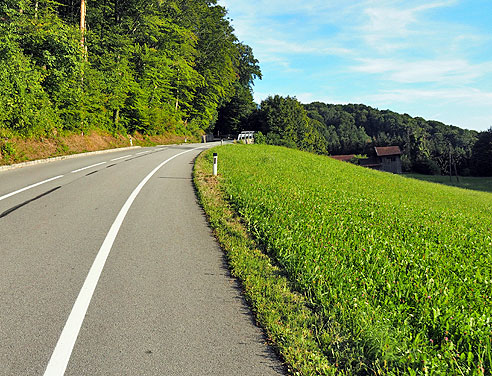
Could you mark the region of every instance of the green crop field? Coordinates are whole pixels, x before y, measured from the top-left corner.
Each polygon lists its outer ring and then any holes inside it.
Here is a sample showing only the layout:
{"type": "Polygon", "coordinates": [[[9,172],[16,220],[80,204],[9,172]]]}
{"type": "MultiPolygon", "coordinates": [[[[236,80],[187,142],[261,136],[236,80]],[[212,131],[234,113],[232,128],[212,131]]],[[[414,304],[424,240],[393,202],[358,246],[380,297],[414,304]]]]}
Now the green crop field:
{"type": "Polygon", "coordinates": [[[383,374],[398,375],[490,375],[492,360],[492,194],[438,185],[362,168],[321,156],[284,148],[260,145],[228,145],[204,152],[205,167],[209,169],[212,151],[219,154],[219,187],[267,254],[289,280],[293,289],[306,298],[306,306],[319,318],[308,327],[334,374],[359,375],[383,374]]]}

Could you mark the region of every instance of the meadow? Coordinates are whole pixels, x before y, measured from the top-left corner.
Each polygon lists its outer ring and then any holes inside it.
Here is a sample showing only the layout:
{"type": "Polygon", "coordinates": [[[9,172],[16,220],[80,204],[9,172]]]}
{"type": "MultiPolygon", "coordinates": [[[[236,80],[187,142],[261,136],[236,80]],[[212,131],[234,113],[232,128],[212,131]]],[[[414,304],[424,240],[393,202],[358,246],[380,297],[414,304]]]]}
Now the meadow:
{"type": "MultiPolygon", "coordinates": [[[[238,214],[259,246],[287,279],[292,290],[304,297],[304,305],[317,317],[306,325],[330,368],[328,374],[361,375],[381,374],[392,375],[490,375],[492,360],[492,231],[492,194],[438,185],[367,169],[304,152],[265,145],[227,145],[204,152],[200,167],[211,171],[211,152],[217,152],[219,156],[218,188],[238,214]]],[[[305,370],[299,374],[310,374],[305,370]]]]}
{"type": "Polygon", "coordinates": [[[410,174],[405,174],[405,176],[415,179],[436,183],[468,189],[481,191],[488,192],[492,193],[492,177],[477,177],[465,176],[467,177],[460,176],[458,182],[456,176],[448,177],[450,176],[434,175],[410,174]]]}

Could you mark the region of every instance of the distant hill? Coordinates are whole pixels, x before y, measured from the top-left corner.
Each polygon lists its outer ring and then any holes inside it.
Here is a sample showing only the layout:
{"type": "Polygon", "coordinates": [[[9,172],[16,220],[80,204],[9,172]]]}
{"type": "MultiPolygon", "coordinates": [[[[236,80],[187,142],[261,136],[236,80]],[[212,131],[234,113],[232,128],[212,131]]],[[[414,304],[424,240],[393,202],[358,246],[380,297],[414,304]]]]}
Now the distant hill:
{"type": "Polygon", "coordinates": [[[374,146],[383,146],[398,145],[403,152],[402,160],[404,169],[428,174],[432,173],[436,174],[449,171],[450,155],[453,173],[457,170],[460,174],[469,175],[473,167],[472,160],[473,148],[478,138],[478,132],[444,124],[440,122],[421,118],[386,110],[380,110],[361,104],[338,105],[313,102],[304,106],[308,116],[327,141],[326,149],[331,154],[370,153],[374,146]]]}

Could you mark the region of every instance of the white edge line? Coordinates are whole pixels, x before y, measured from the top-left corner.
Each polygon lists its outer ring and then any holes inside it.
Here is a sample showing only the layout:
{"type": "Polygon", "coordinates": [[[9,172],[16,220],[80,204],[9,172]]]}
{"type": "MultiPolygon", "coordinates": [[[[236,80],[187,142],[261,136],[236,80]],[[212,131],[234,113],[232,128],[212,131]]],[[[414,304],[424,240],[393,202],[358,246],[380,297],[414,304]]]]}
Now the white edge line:
{"type": "Polygon", "coordinates": [[[133,202],[143,187],[154,174],[163,166],[175,158],[183,154],[202,148],[201,146],[177,154],[161,163],[148,174],[139,184],[131,194],[119,212],[106,237],[91,267],[72,309],[53,352],[47,367],[43,376],[63,376],[69,361],[77,338],[88,308],[99,279],[114,242],[125,217],[133,202]]]}
{"type": "Polygon", "coordinates": [[[140,155],[149,153],[152,151],[145,151],[137,153],[134,155],[140,155]]]}
{"type": "Polygon", "coordinates": [[[36,183],[18,190],[7,194],[2,196],[0,196],[0,201],[17,194],[35,187],[46,183],[63,177],[65,175],[59,175],[43,181],[36,183]]]}
{"type": "Polygon", "coordinates": [[[110,149],[101,150],[92,152],[81,153],[49,158],[45,159],[41,159],[9,165],[0,166],[0,172],[5,171],[41,164],[47,163],[69,159],[71,159],[93,155],[104,154],[116,152],[120,152],[126,150],[141,148],[140,146],[132,146],[134,147],[129,147],[110,149]]]}
{"type": "Polygon", "coordinates": [[[133,156],[131,155],[126,155],[124,156],[112,159],[109,161],[115,161],[129,157],[133,156]]]}
{"type": "Polygon", "coordinates": [[[106,162],[102,162],[88,166],[72,171],[70,172],[73,173],[79,172],[93,167],[94,167],[104,164],[108,163],[106,162]]]}

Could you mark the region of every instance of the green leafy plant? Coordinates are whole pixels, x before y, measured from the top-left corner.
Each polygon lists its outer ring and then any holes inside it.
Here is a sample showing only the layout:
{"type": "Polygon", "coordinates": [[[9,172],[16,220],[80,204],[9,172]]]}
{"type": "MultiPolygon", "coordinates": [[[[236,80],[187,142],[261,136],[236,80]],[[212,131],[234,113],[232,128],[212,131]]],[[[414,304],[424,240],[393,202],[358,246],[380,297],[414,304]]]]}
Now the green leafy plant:
{"type": "Polygon", "coordinates": [[[0,156],[7,161],[10,161],[15,160],[16,156],[17,156],[17,152],[14,145],[8,141],[4,141],[6,142],[0,143],[0,156]]]}

